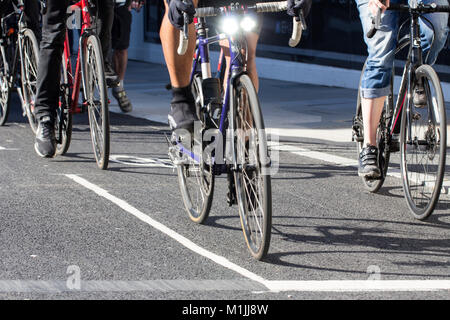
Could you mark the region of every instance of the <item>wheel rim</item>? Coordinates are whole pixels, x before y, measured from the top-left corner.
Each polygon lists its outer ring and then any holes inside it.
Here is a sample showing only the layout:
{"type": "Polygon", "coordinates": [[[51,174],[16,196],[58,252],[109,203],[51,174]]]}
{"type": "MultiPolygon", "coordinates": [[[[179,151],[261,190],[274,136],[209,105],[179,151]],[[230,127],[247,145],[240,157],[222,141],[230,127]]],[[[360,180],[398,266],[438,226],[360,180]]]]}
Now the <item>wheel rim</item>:
{"type": "Polygon", "coordinates": [[[98,66],[96,60],[95,51],[92,44],[88,44],[87,51],[87,75],[88,111],[90,128],[94,152],[97,162],[100,166],[104,163],[105,149],[104,140],[105,142],[104,121],[105,123],[102,97],[102,87],[100,83],[98,66]]]}
{"type": "Polygon", "coordinates": [[[189,164],[183,165],[179,167],[184,184],[186,189],[185,202],[190,215],[193,220],[200,218],[203,214],[209,197],[212,191],[213,175],[212,170],[210,165],[199,163],[191,159],[189,164]]]}
{"type": "Polygon", "coordinates": [[[37,59],[37,52],[35,52],[33,43],[29,37],[24,37],[23,46],[23,54],[24,62],[23,60],[24,71],[23,80],[22,78],[24,92],[24,99],[28,99],[24,102],[27,108],[27,113],[30,118],[30,122],[34,123],[37,127],[36,119],[34,113],[34,104],[36,95],[37,75],[37,67],[38,63],[37,59]]]}
{"type": "Polygon", "coordinates": [[[236,137],[237,161],[240,167],[239,171],[236,175],[237,180],[236,185],[237,194],[241,216],[241,222],[247,242],[252,252],[256,254],[263,248],[266,230],[264,220],[266,217],[265,210],[264,185],[260,157],[260,144],[258,132],[254,127],[254,122],[253,115],[250,109],[248,94],[244,87],[240,87],[238,91],[236,123],[237,130],[236,137]]]}
{"type": "Polygon", "coordinates": [[[0,120],[1,118],[2,120],[6,113],[6,111],[8,100],[9,91],[8,84],[8,79],[5,68],[4,63],[2,58],[0,56],[0,120]]]}
{"type": "Polygon", "coordinates": [[[431,203],[440,186],[439,180],[442,149],[447,147],[442,145],[441,132],[441,122],[439,108],[436,97],[437,93],[436,89],[428,79],[422,78],[427,96],[427,105],[423,108],[416,108],[412,103],[411,112],[411,140],[407,142],[408,136],[406,132],[405,142],[402,146],[404,149],[403,155],[404,167],[404,176],[407,194],[414,211],[419,212],[425,212],[431,203]]]}

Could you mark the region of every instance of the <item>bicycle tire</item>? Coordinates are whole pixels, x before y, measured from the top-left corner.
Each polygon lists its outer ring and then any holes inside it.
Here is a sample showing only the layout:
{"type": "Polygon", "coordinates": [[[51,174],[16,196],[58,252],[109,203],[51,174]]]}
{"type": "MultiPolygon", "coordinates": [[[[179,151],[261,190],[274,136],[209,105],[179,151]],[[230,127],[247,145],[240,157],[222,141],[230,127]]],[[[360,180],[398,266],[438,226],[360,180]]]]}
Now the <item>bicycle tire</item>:
{"type": "MultiPolygon", "coordinates": [[[[390,154],[388,146],[389,140],[387,136],[387,128],[389,127],[388,120],[386,117],[386,112],[389,107],[392,111],[393,101],[393,82],[391,78],[390,90],[391,94],[387,97],[380,120],[380,124],[377,130],[377,145],[379,152],[379,158],[378,160],[380,165],[381,177],[378,179],[368,179],[364,177],[361,177],[365,189],[372,193],[377,193],[383,185],[387,174],[390,158],[390,154]]],[[[358,86],[358,94],[356,110],[356,114],[353,120],[353,136],[356,143],[356,148],[358,159],[364,143],[364,125],[363,125],[361,85],[358,86]]],[[[360,85],[366,66],[366,64],[364,64],[360,80],[360,85]]]]}
{"type": "Polygon", "coordinates": [[[10,75],[9,74],[10,65],[6,56],[7,54],[6,50],[9,49],[2,46],[0,53],[0,126],[3,126],[6,122],[8,118],[10,108],[10,104],[11,88],[9,82],[10,75]]]}
{"type": "MultiPolygon", "coordinates": [[[[180,189],[184,205],[190,219],[195,223],[202,224],[205,222],[209,215],[214,195],[215,177],[213,173],[213,167],[211,163],[209,164],[205,163],[203,157],[200,157],[200,163],[193,161],[177,165],[177,171],[180,189]]],[[[195,76],[192,82],[192,90],[196,104],[196,112],[200,119],[202,119],[201,109],[203,105],[202,83],[200,76],[195,76]]]]}
{"type": "Polygon", "coordinates": [[[86,60],[85,74],[88,110],[90,130],[95,159],[98,167],[103,170],[107,169],[109,161],[110,143],[110,132],[108,99],[106,82],[104,72],[103,58],[100,43],[98,37],[94,35],[90,35],[87,39],[83,49],[85,52],[84,56],[86,60]]]}
{"type": "Polygon", "coordinates": [[[73,116],[71,111],[70,113],[70,102],[71,102],[69,85],[66,61],[63,53],[61,68],[60,94],[59,101],[59,107],[57,110],[57,114],[55,124],[55,131],[57,144],[56,149],[56,155],[64,155],[68,150],[71,142],[73,123],[73,116]]]}
{"type": "Polygon", "coordinates": [[[267,142],[264,123],[257,94],[249,75],[243,74],[236,79],[233,91],[233,99],[235,107],[235,127],[236,131],[235,138],[235,153],[240,169],[234,173],[236,196],[239,209],[241,226],[248,249],[256,260],[261,260],[266,256],[270,245],[272,221],[272,199],[270,169],[267,142]],[[246,141],[247,131],[251,131],[250,138],[246,141]]]}
{"type": "Polygon", "coordinates": [[[409,121],[405,107],[403,111],[402,117],[400,143],[401,161],[401,172],[406,201],[414,218],[421,220],[428,218],[434,210],[440,195],[445,169],[447,138],[446,116],[444,99],[440,82],[436,73],[432,67],[428,65],[420,65],[415,72],[415,79],[422,79],[427,97],[427,106],[424,108],[417,108],[411,103],[411,119],[409,121]],[[425,125],[421,131],[419,127],[421,120],[425,125]],[[409,127],[411,127],[411,141],[408,141],[409,131],[409,127]],[[433,165],[428,166],[428,160],[435,161],[433,165]],[[435,175],[431,174],[433,167],[437,170],[435,175]],[[422,166],[424,169],[424,174],[418,172],[422,166]],[[411,121],[411,126],[406,125],[411,121]],[[427,117],[422,116],[426,113],[427,117]],[[420,154],[422,156],[419,161],[420,154]]]}
{"type": "Polygon", "coordinates": [[[33,132],[36,133],[38,122],[34,113],[34,108],[37,86],[37,71],[39,60],[39,48],[37,39],[34,33],[31,29],[25,29],[23,35],[21,51],[22,49],[21,74],[21,81],[23,102],[29,124],[33,132]]]}

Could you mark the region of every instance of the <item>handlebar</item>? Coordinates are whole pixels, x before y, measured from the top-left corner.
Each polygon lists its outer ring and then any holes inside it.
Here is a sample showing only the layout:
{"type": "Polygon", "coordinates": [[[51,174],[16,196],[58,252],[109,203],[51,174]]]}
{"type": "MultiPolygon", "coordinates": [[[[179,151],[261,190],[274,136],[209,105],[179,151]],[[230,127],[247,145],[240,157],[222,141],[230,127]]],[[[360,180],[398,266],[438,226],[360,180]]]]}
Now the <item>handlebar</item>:
{"type": "MultiPolygon", "coordinates": [[[[280,1],[276,2],[269,2],[257,3],[253,6],[243,7],[245,6],[239,6],[231,7],[231,10],[238,13],[245,13],[248,11],[259,13],[282,12],[287,10],[287,1],[280,1]]],[[[299,16],[293,18],[293,31],[290,39],[289,40],[289,46],[293,47],[297,46],[301,39],[302,31],[307,29],[307,27],[302,9],[299,16]]],[[[201,8],[196,8],[196,12],[195,17],[199,18],[216,16],[228,13],[230,8],[224,7],[203,7],[201,8]]],[[[186,52],[188,40],[188,20],[185,13],[183,30],[180,31],[180,37],[179,46],[177,51],[179,55],[182,55],[186,52]]]]}
{"type": "MultiPolygon", "coordinates": [[[[403,12],[408,12],[412,13],[421,14],[441,12],[450,12],[450,6],[446,5],[437,5],[434,3],[428,4],[426,5],[421,3],[413,7],[406,4],[391,4],[386,10],[393,10],[403,12]]],[[[372,25],[371,29],[367,32],[366,36],[370,39],[373,37],[380,28],[381,22],[381,9],[378,9],[376,17],[373,17],[372,21],[372,25]]],[[[383,3],[385,1],[380,1],[383,3]]]]}

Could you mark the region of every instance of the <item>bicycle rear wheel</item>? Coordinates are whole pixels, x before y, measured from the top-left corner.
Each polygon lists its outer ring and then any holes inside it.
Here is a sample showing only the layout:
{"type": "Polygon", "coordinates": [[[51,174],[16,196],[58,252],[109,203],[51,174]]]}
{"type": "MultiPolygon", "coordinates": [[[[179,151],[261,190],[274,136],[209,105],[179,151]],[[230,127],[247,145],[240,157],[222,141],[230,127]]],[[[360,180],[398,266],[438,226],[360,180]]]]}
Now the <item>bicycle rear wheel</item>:
{"type": "Polygon", "coordinates": [[[416,81],[422,81],[427,97],[427,106],[419,108],[410,103],[410,118],[404,109],[402,115],[400,148],[401,154],[401,169],[403,185],[406,199],[412,214],[416,219],[423,220],[431,215],[438,201],[440,195],[445,169],[447,138],[446,115],[442,90],[438,76],[432,67],[428,65],[422,65],[415,71],[416,81]]]}
{"type": "Polygon", "coordinates": [[[7,56],[8,54],[8,48],[4,46],[1,46],[0,57],[0,126],[4,125],[7,120],[9,114],[10,104],[10,96],[11,90],[9,82],[9,77],[10,67],[7,56]]]}
{"type": "Polygon", "coordinates": [[[57,144],[56,151],[56,155],[64,155],[68,150],[70,145],[72,133],[72,114],[70,111],[70,93],[69,84],[66,61],[64,55],[63,53],[61,71],[60,92],[59,107],[57,110],[57,117],[55,123],[55,131],[57,144]]]}
{"type": "Polygon", "coordinates": [[[250,78],[244,74],[237,79],[234,90],[235,116],[236,131],[235,140],[235,150],[239,169],[234,174],[236,194],[242,228],[247,245],[253,257],[258,260],[263,259],[267,253],[270,245],[272,218],[272,201],[270,167],[266,135],[258,97],[250,78]]]}
{"type": "Polygon", "coordinates": [[[34,107],[37,88],[37,72],[39,57],[39,49],[38,42],[34,33],[30,29],[26,29],[23,35],[22,44],[21,79],[23,102],[30,127],[35,134],[38,124],[34,112],[34,107]]]}
{"type": "MultiPolygon", "coordinates": [[[[209,215],[212,203],[214,191],[215,179],[213,172],[213,164],[208,160],[204,159],[202,155],[198,155],[198,159],[194,160],[189,157],[185,157],[186,161],[177,165],[177,170],[180,189],[182,197],[185,207],[190,219],[195,222],[201,224],[205,222],[209,215]]],[[[200,76],[195,76],[192,85],[192,90],[196,105],[196,110],[200,120],[202,118],[202,112],[200,111],[203,105],[202,84],[200,76]]]]}
{"type": "Polygon", "coordinates": [[[100,43],[98,39],[94,34],[87,38],[85,48],[84,46],[86,63],[85,70],[85,78],[89,120],[92,144],[96,161],[99,168],[103,170],[107,169],[109,161],[110,141],[109,113],[106,82],[105,80],[103,58],[100,43]]]}

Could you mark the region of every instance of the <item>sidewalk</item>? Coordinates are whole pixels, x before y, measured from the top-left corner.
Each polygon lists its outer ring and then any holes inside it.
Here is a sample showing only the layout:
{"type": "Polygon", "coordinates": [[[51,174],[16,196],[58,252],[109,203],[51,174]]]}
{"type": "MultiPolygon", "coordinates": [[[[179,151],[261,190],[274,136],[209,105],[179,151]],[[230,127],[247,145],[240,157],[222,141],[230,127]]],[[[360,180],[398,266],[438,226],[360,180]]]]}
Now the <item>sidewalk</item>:
{"type": "MultiPolygon", "coordinates": [[[[260,97],[266,128],[283,137],[309,138],[340,142],[351,142],[351,125],[355,110],[357,90],[311,85],[265,79],[260,79],[260,97]]],[[[133,110],[130,115],[167,124],[167,117],[171,95],[165,88],[169,81],[168,73],[164,65],[129,61],[125,84],[126,90],[133,104],[133,110]]],[[[112,98],[110,108],[112,112],[120,112],[116,99],[112,98]]],[[[450,116],[450,109],[447,105],[447,116],[450,116]]]]}

